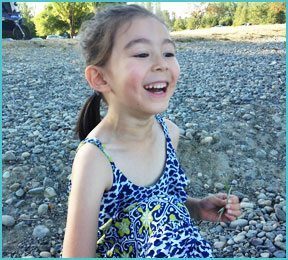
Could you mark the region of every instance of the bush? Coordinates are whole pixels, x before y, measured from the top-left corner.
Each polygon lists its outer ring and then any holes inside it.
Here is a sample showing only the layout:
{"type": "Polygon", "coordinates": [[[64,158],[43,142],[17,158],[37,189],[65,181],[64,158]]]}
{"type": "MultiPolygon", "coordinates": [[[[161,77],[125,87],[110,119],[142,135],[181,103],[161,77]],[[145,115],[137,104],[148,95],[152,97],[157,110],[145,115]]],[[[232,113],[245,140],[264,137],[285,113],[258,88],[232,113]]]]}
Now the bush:
{"type": "Polygon", "coordinates": [[[198,19],[200,18],[191,17],[189,18],[187,18],[186,21],[186,25],[187,29],[194,30],[192,29],[196,29],[200,27],[200,22],[202,21],[198,19]]]}
{"type": "Polygon", "coordinates": [[[177,18],[174,23],[173,29],[174,31],[178,31],[185,30],[186,28],[185,20],[181,18],[177,18]]]}
{"type": "Polygon", "coordinates": [[[219,24],[219,21],[217,17],[215,16],[207,16],[205,15],[202,20],[201,25],[201,27],[208,28],[213,27],[219,24]]]}
{"type": "Polygon", "coordinates": [[[219,22],[219,25],[226,26],[231,26],[233,23],[233,19],[230,17],[226,17],[222,18],[219,22]]]}

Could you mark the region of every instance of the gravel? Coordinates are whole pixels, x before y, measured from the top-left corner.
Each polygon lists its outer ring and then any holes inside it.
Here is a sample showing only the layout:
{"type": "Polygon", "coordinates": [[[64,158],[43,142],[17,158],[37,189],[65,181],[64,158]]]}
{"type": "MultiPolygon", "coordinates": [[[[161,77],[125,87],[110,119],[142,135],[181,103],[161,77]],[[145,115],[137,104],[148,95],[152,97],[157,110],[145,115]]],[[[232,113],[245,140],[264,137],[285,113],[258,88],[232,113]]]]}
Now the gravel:
{"type": "MultiPolygon", "coordinates": [[[[214,257],[285,257],[286,245],[285,151],[286,147],[285,132],[285,42],[277,40],[256,42],[198,41],[177,43],[178,49],[177,55],[181,69],[181,73],[176,92],[165,115],[179,126],[181,135],[178,151],[181,162],[190,180],[187,193],[196,197],[203,197],[209,193],[226,192],[228,187],[232,185],[232,192],[241,198],[242,214],[239,219],[230,223],[196,223],[204,237],[212,243],[214,257]]],[[[2,218],[3,232],[3,257],[59,257],[64,235],[67,210],[67,178],[71,172],[71,168],[78,142],[73,132],[78,112],[91,92],[84,78],[84,66],[75,47],[75,41],[63,40],[45,42],[17,41],[3,42],[2,88],[3,184],[3,214],[2,218]]]]}

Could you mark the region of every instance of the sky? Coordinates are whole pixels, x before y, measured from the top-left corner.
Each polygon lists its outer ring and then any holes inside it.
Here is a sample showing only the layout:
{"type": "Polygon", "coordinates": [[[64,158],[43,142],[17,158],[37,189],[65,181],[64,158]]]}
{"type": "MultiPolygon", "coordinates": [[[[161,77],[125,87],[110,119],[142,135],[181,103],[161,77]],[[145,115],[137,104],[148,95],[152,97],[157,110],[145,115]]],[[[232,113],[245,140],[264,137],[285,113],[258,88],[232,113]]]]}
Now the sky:
{"type": "Polygon", "coordinates": [[[161,9],[169,11],[170,13],[175,12],[176,16],[177,17],[181,16],[183,18],[188,17],[191,12],[191,10],[195,7],[199,5],[199,2],[161,2],[161,9]]]}
{"type": "MultiPolygon", "coordinates": [[[[187,11],[191,10],[196,3],[182,2],[161,2],[161,9],[169,11],[170,13],[175,12],[176,16],[177,17],[181,16],[183,18],[187,16],[188,15],[187,11]]],[[[47,2],[26,2],[34,11],[35,12],[34,15],[37,15],[37,13],[41,12],[47,2]]]]}

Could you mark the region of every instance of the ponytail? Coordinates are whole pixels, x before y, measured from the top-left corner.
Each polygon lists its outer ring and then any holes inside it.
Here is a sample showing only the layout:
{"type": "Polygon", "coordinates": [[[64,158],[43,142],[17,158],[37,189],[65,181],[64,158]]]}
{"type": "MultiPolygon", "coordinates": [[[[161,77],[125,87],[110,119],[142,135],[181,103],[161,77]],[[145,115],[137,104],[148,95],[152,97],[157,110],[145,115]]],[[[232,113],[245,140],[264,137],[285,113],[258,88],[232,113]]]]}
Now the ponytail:
{"type": "Polygon", "coordinates": [[[94,94],[87,100],[82,109],[78,118],[77,124],[76,127],[76,132],[78,136],[81,141],[85,139],[88,134],[100,123],[101,119],[100,112],[100,108],[101,94],[99,93],[94,92],[94,94]]]}

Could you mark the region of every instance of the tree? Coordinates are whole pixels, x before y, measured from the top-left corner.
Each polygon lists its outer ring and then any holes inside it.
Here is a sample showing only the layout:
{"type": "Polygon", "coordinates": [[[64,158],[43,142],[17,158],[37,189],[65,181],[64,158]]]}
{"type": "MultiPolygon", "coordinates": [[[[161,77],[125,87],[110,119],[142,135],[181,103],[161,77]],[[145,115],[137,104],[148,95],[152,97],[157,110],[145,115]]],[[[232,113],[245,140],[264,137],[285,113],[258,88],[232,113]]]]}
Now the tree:
{"type": "Polygon", "coordinates": [[[198,19],[194,17],[188,17],[190,18],[186,18],[186,23],[187,29],[192,30],[196,29],[198,28],[198,24],[196,23],[198,23],[198,19]]]}
{"type": "Polygon", "coordinates": [[[249,3],[247,2],[245,3],[239,3],[237,6],[234,17],[233,25],[236,26],[244,24],[249,22],[249,3]]]}
{"type": "Polygon", "coordinates": [[[197,29],[201,27],[203,17],[207,9],[207,3],[201,3],[197,5],[190,11],[190,16],[186,18],[186,25],[187,29],[188,29],[192,30],[197,29]]]}
{"type": "Polygon", "coordinates": [[[45,36],[49,34],[63,34],[68,32],[71,37],[75,36],[78,32],[83,21],[88,19],[92,16],[97,12],[107,6],[113,5],[126,4],[125,2],[52,2],[47,5],[43,11],[34,18],[37,33],[41,36],[45,36]]]}
{"type": "Polygon", "coordinates": [[[224,17],[219,20],[219,25],[224,26],[231,26],[233,23],[233,18],[229,17],[224,17]]]}
{"type": "Polygon", "coordinates": [[[78,2],[54,2],[48,4],[43,11],[34,18],[34,21],[36,26],[37,34],[41,36],[45,36],[49,34],[63,34],[68,32],[71,37],[75,36],[80,28],[81,24],[87,17],[93,13],[93,8],[90,3],[78,2]]]}
{"type": "Polygon", "coordinates": [[[268,13],[267,22],[270,23],[285,23],[286,21],[286,10],[285,3],[273,2],[275,3],[269,3],[268,13]]]}
{"type": "Polygon", "coordinates": [[[76,33],[79,29],[81,24],[84,19],[83,18],[87,17],[87,14],[91,13],[91,9],[90,6],[83,2],[55,2],[53,3],[52,4],[54,13],[58,16],[60,20],[67,24],[68,24],[69,28],[68,31],[71,37],[71,38],[76,35],[76,33]]]}
{"type": "Polygon", "coordinates": [[[37,34],[38,36],[43,37],[44,37],[50,34],[62,34],[68,30],[69,29],[69,25],[68,23],[61,20],[55,13],[52,3],[48,3],[50,4],[46,5],[44,10],[36,16],[33,19],[35,23],[37,34]]]}
{"type": "Polygon", "coordinates": [[[185,20],[180,17],[176,19],[173,27],[173,30],[178,31],[185,30],[186,28],[185,20]]]}
{"type": "Polygon", "coordinates": [[[286,10],[285,3],[281,3],[277,2],[271,3],[266,2],[262,3],[239,3],[237,6],[233,23],[233,25],[241,25],[247,23],[257,24],[278,23],[285,23],[286,21],[286,10]]]}
{"type": "Polygon", "coordinates": [[[223,25],[232,25],[233,20],[236,8],[236,4],[231,2],[226,3],[222,2],[220,3],[209,3],[207,7],[204,15],[202,19],[201,26],[204,27],[210,27],[218,25],[218,24],[223,25]]]}
{"type": "Polygon", "coordinates": [[[174,29],[173,28],[173,26],[174,22],[170,19],[170,15],[168,11],[167,10],[163,10],[162,13],[162,18],[165,23],[169,29],[170,30],[174,29]]]}
{"type": "Polygon", "coordinates": [[[186,18],[187,29],[193,30],[196,29],[200,28],[201,25],[203,21],[202,22],[203,16],[203,12],[200,11],[200,10],[196,10],[192,12],[190,17],[186,18]]]}
{"type": "Polygon", "coordinates": [[[263,24],[267,23],[268,11],[269,7],[268,3],[251,3],[248,10],[248,21],[246,22],[249,22],[253,24],[263,24]]]}
{"type": "Polygon", "coordinates": [[[176,20],[176,14],[177,13],[173,12],[171,14],[171,23],[172,27],[173,27],[176,20]]]}
{"type": "Polygon", "coordinates": [[[18,3],[18,6],[22,16],[24,20],[24,25],[26,25],[29,30],[30,34],[30,37],[35,37],[36,35],[36,30],[35,25],[33,21],[32,9],[26,4],[28,3],[22,2],[24,3],[20,2],[22,3],[18,3]]]}

